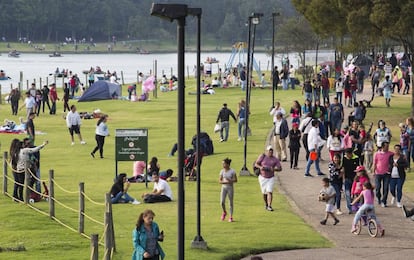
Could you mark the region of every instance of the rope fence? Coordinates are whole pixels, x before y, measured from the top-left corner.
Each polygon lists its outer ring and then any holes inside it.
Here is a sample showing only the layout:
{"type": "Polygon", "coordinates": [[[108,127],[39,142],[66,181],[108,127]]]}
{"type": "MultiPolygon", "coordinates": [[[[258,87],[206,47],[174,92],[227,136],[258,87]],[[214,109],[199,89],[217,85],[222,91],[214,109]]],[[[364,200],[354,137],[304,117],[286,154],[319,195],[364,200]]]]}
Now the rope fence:
{"type": "Polygon", "coordinates": [[[116,251],[112,209],[110,194],[105,194],[105,203],[98,202],[90,198],[84,191],[84,182],[79,183],[79,191],[71,191],[63,187],[57,183],[54,177],[54,171],[50,169],[48,179],[42,179],[34,173],[26,162],[25,172],[19,172],[13,168],[8,158],[8,153],[4,151],[3,160],[3,194],[11,198],[15,201],[25,205],[37,212],[50,218],[66,228],[81,235],[81,237],[86,238],[91,241],[90,246],[91,250],[90,259],[96,260],[99,258],[98,249],[99,246],[104,246],[104,252],[103,259],[110,260],[116,251]],[[67,211],[78,214],[78,225],[77,229],[56,216],[55,205],[61,206],[62,212],[67,211]],[[85,213],[85,203],[87,202],[105,209],[104,221],[101,221],[85,213]],[[68,194],[78,194],[79,198],[79,208],[76,209],[68,205],[69,201],[65,201],[65,196],[61,199],[57,199],[55,195],[55,186],[62,192],[68,194]],[[85,227],[85,218],[103,228],[103,233],[100,239],[98,234],[87,235],[84,231],[85,227]],[[24,183],[19,183],[13,178],[9,176],[9,169],[14,175],[21,174],[25,174],[24,183]],[[37,207],[35,202],[41,201],[43,199],[49,203],[46,209],[42,209],[41,204],[37,207]],[[23,189],[23,199],[15,197],[17,189],[23,189]],[[8,191],[9,185],[15,188],[13,194],[8,191]],[[44,188],[44,193],[40,191],[42,184],[44,188]]]}

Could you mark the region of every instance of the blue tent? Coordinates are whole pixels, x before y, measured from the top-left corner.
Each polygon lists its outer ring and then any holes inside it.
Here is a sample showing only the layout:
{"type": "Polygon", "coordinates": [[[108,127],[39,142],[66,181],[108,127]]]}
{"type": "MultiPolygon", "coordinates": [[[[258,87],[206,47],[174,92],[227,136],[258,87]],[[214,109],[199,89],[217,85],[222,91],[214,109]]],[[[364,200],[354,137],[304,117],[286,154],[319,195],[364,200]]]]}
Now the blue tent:
{"type": "Polygon", "coordinates": [[[117,84],[111,83],[107,81],[101,80],[99,80],[92,84],[83,94],[78,101],[79,102],[90,101],[105,100],[112,99],[117,99],[120,95],[120,86],[117,84]]]}

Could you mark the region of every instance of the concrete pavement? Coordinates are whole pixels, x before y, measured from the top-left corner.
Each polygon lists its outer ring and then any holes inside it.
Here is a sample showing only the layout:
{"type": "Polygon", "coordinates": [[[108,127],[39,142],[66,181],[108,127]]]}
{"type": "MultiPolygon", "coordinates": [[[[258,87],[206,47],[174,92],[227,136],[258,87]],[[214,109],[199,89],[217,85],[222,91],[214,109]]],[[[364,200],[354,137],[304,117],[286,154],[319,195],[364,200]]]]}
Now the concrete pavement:
{"type": "MultiPolygon", "coordinates": [[[[305,152],[302,147],[299,157],[299,170],[290,169],[290,162],[282,162],[283,170],[284,171],[277,173],[277,186],[279,193],[285,195],[294,211],[318,232],[336,245],[332,248],[295,250],[264,253],[259,255],[264,259],[384,259],[414,259],[414,222],[409,218],[403,217],[402,210],[394,205],[390,205],[391,195],[388,196],[388,208],[382,208],[376,204],[376,212],[378,218],[385,229],[385,236],[381,237],[371,238],[365,226],[359,235],[355,235],[350,233],[352,221],[354,216],[347,214],[345,198],[342,199],[342,205],[343,215],[338,216],[340,223],[334,227],[332,224],[332,219],[329,219],[327,225],[323,226],[319,222],[323,219],[325,204],[317,201],[317,196],[321,187],[321,177],[317,177],[313,165],[310,172],[316,177],[310,178],[304,178],[304,169],[306,164],[305,157],[305,152]]],[[[325,147],[322,152],[321,170],[328,175],[328,164],[329,156],[325,147]]],[[[409,198],[404,193],[402,203],[410,208],[414,206],[414,202],[413,198],[409,198]]],[[[366,88],[365,94],[358,94],[357,100],[361,100],[365,98],[369,99],[369,94],[370,88],[366,88]]],[[[351,110],[345,107],[345,115],[348,116],[351,110]]],[[[368,113],[373,113],[375,108],[368,108],[368,113]]],[[[249,260],[251,256],[242,259],[249,260]]],[[[273,214],[277,214],[276,210],[273,214]]]]}

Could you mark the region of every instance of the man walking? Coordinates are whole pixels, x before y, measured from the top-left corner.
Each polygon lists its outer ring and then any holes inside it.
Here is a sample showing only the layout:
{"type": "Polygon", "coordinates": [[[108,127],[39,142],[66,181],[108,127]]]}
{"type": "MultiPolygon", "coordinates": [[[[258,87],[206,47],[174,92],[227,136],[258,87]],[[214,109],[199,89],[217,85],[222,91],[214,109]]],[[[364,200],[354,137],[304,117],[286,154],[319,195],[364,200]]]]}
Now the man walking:
{"type": "Polygon", "coordinates": [[[389,189],[390,176],[389,167],[389,160],[390,156],[393,156],[393,153],[389,151],[389,142],[382,142],[381,149],[374,154],[373,169],[375,180],[375,190],[377,199],[379,204],[383,207],[387,207],[387,200],[389,189]],[[383,188],[381,195],[381,184],[383,188]]]}
{"type": "Polygon", "coordinates": [[[283,118],[283,114],[279,111],[276,115],[276,120],[274,123],[274,136],[273,141],[276,152],[276,156],[279,160],[286,161],[287,161],[286,144],[286,137],[288,136],[289,132],[288,123],[287,125],[287,120],[283,118]]]}
{"type": "Polygon", "coordinates": [[[235,120],[233,121],[237,122],[237,120],[234,114],[231,110],[227,108],[227,104],[225,103],[224,103],[222,108],[219,112],[216,122],[217,124],[220,120],[221,124],[220,135],[220,142],[222,142],[227,141],[229,133],[229,120],[230,116],[235,120]]]}

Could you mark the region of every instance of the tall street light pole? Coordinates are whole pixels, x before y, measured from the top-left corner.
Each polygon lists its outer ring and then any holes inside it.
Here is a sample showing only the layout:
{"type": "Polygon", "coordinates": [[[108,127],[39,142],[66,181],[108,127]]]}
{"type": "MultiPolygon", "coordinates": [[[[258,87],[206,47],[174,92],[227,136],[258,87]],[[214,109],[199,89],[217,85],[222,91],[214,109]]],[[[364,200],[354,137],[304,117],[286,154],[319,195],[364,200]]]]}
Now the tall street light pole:
{"type": "Polygon", "coordinates": [[[244,163],[242,168],[239,174],[241,176],[250,176],[251,174],[247,167],[247,146],[248,126],[250,106],[250,96],[252,81],[252,74],[254,54],[254,49],[255,31],[256,25],[260,23],[260,18],[264,15],[261,13],[252,13],[248,20],[248,52],[247,62],[246,85],[246,117],[244,131],[244,163]],[[252,25],[254,25],[253,36],[251,31],[252,25]]]}
{"type": "MultiPolygon", "coordinates": [[[[280,13],[272,13],[272,53],[271,62],[272,80],[272,107],[274,107],[275,101],[275,88],[278,86],[275,86],[275,77],[274,79],[275,71],[274,59],[275,53],[275,17],[280,15],[280,13]]],[[[277,81],[276,82],[277,84],[277,81]]]]}
{"type": "Polygon", "coordinates": [[[197,156],[196,160],[197,170],[197,234],[191,244],[191,248],[207,249],[207,243],[201,235],[201,165],[202,155],[200,147],[200,142],[201,122],[200,120],[201,116],[201,91],[200,87],[201,83],[201,75],[200,71],[201,57],[201,20],[202,8],[188,8],[189,14],[197,17],[197,63],[196,67],[197,71],[197,107],[196,111],[197,117],[196,150],[197,156]]]}
{"type": "Polygon", "coordinates": [[[178,100],[177,106],[178,114],[177,126],[178,130],[177,142],[178,150],[177,148],[178,158],[178,233],[177,243],[178,249],[178,260],[184,260],[184,232],[185,228],[184,223],[185,216],[184,205],[185,200],[184,187],[184,160],[185,116],[184,84],[185,62],[184,55],[185,51],[184,47],[185,39],[185,22],[188,11],[187,5],[181,4],[162,4],[152,3],[151,15],[170,20],[170,21],[177,20],[177,28],[178,56],[177,60],[178,86],[177,96],[178,100]]]}

